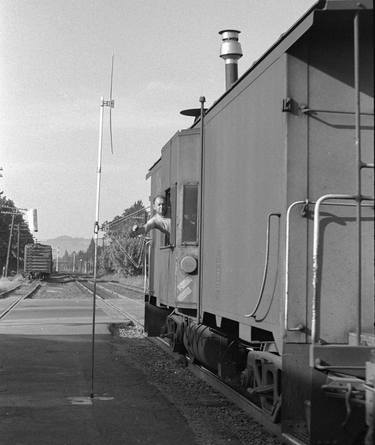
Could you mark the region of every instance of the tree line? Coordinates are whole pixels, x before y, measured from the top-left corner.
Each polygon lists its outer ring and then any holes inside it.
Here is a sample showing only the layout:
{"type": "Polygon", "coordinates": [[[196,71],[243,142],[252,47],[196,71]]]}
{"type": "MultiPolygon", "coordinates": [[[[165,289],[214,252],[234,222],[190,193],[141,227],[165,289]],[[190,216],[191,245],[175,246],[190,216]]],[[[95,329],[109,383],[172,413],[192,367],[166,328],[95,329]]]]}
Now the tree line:
{"type": "MultiPolygon", "coordinates": [[[[146,253],[146,240],[142,237],[133,237],[131,229],[134,224],[142,225],[147,219],[147,210],[140,199],[130,207],[124,210],[121,215],[116,216],[112,221],[106,221],[102,227],[104,235],[100,240],[98,244],[98,274],[116,274],[124,276],[133,276],[143,273],[144,257],[146,253]]],[[[62,264],[70,264],[69,271],[73,268],[76,272],[83,273],[93,273],[95,245],[93,237],[86,252],[82,251],[74,252],[70,254],[66,251],[60,259],[62,264]]]]}
{"type": "Polygon", "coordinates": [[[0,191],[0,266],[1,276],[8,275],[6,276],[12,275],[23,270],[24,249],[26,244],[33,243],[33,237],[25,220],[22,210],[17,207],[13,201],[5,196],[3,191],[0,191]]]}

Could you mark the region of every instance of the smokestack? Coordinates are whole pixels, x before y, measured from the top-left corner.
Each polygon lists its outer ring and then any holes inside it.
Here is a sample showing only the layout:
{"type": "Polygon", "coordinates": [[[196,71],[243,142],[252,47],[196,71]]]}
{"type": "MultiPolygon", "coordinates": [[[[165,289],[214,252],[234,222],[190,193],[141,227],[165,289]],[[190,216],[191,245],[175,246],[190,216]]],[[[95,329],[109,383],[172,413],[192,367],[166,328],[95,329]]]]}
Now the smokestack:
{"type": "Polygon", "coordinates": [[[222,58],[225,60],[226,84],[226,91],[230,88],[232,84],[236,82],[238,78],[238,67],[237,62],[240,57],[242,57],[242,51],[241,46],[238,40],[238,35],[241,31],[229,29],[220,31],[219,34],[222,35],[222,42],[220,56],[222,58]]]}

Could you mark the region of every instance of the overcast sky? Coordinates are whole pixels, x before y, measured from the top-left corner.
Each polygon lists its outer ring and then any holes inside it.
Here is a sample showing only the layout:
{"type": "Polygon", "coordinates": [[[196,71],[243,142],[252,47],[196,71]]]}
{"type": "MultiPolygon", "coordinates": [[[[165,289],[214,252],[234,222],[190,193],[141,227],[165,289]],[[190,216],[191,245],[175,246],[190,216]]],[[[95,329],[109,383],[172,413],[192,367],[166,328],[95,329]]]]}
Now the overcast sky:
{"type": "Polygon", "coordinates": [[[240,39],[244,55],[239,62],[239,76],[243,73],[286,31],[314,4],[313,0],[43,0],[0,0],[0,165],[4,170],[0,188],[20,208],[38,208],[39,230],[37,238],[41,240],[63,235],[91,238],[95,220],[97,154],[99,131],[100,97],[108,98],[112,51],[115,55],[113,95],[116,103],[113,113],[114,156],[110,151],[107,107],[104,128],[100,223],[110,220],[139,199],[148,205],[150,183],[144,179],[148,169],[159,157],[161,148],[176,131],[191,125],[192,119],[178,114],[182,109],[199,107],[199,97],[205,95],[208,107],[225,91],[224,62],[219,58],[220,38],[218,31],[228,28],[241,30],[240,39]]]}

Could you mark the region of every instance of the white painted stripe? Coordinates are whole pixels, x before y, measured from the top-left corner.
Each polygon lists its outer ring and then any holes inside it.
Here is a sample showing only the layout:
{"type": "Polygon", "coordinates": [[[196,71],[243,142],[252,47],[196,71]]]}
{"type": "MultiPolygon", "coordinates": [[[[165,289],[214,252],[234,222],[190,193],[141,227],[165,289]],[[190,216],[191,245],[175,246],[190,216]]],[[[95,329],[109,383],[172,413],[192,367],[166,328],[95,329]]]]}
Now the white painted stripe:
{"type": "Polygon", "coordinates": [[[193,280],[189,277],[186,277],[185,279],[178,284],[177,288],[181,291],[189,285],[192,281],[193,280]]]}
{"type": "Polygon", "coordinates": [[[181,293],[177,295],[177,300],[179,301],[183,301],[186,297],[192,293],[192,292],[191,288],[187,288],[185,289],[181,292],[181,293]]]}

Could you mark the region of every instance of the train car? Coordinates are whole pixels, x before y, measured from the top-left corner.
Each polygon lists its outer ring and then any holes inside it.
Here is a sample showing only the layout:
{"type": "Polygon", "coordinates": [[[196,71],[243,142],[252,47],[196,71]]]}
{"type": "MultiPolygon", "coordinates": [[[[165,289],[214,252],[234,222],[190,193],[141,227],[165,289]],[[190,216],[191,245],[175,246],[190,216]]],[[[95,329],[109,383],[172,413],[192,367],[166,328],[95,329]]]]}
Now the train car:
{"type": "Polygon", "coordinates": [[[52,248],[50,245],[46,245],[38,243],[33,244],[29,244],[25,245],[24,266],[24,271],[25,275],[32,279],[47,279],[52,271],[52,248]]]}
{"type": "Polygon", "coordinates": [[[191,128],[177,133],[163,148],[160,160],[150,168],[151,196],[166,194],[173,229],[169,238],[155,231],[152,236],[145,314],[146,329],[150,335],[164,334],[175,351],[184,351],[242,393],[255,405],[259,421],[277,424],[284,442],[292,444],[348,444],[373,443],[375,352],[374,317],[374,215],[373,1],[326,0],[318,2],[255,63],[240,78],[236,78],[236,61],[240,56],[237,30],[224,30],[222,56],[229,58],[227,90],[207,111],[202,110],[191,128]],[[190,228],[184,223],[190,219],[195,222],[190,228]]]}

